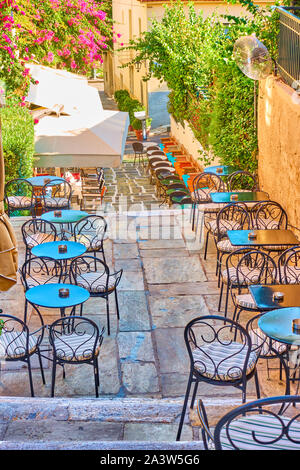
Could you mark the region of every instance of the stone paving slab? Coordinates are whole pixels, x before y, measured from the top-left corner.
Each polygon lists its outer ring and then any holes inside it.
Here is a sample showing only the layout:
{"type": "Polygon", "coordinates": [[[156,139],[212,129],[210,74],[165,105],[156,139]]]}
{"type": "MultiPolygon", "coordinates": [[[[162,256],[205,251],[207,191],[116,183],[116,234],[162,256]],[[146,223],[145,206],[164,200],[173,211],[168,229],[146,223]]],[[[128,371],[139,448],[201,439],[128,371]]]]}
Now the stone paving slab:
{"type": "Polygon", "coordinates": [[[145,272],[146,279],[149,284],[167,284],[191,282],[191,281],[195,282],[206,281],[205,275],[201,267],[200,261],[198,256],[189,257],[188,263],[185,258],[175,257],[160,259],[153,259],[145,258],[143,263],[145,272]]]}
{"type": "Polygon", "coordinates": [[[151,328],[146,295],[144,291],[121,291],[119,294],[119,307],[122,314],[119,324],[119,328],[120,332],[133,331],[149,331],[151,328]]]}
{"type": "Polygon", "coordinates": [[[168,328],[185,327],[187,323],[198,316],[210,314],[203,296],[197,295],[195,296],[175,296],[173,297],[149,296],[149,305],[154,327],[159,328],[168,328]]]}

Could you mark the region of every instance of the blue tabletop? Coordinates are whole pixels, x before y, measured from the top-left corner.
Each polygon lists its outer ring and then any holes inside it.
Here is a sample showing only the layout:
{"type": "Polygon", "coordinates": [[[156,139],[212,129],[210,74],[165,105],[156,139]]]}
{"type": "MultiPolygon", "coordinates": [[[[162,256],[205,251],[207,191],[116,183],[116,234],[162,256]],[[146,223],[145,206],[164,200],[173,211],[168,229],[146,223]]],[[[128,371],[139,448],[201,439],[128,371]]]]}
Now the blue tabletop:
{"type": "Polygon", "coordinates": [[[263,332],[268,336],[273,339],[287,344],[293,344],[295,343],[300,344],[300,334],[293,333],[292,320],[300,318],[300,307],[295,307],[293,308],[285,308],[274,310],[264,314],[258,321],[258,325],[263,332]]]}
{"type": "Polygon", "coordinates": [[[294,307],[300,306],[300,284],[278,284],[274,285],[250,285],[249,290],[257,306],[261,310],[273,310],[277,308],[294,307]],[[276,292],[280,292],[284,295],[282,300],[280,301],[274,299],[273,296],[276,292]]]}
{"type": "Polygon", "coordinates": [[[42,187],[48,182],[44,180],[48,180],[53,181],[53,180],[62,182],[65,181],[64,179],[56,176],[45,175],[43,176],[39,176],[27,178],[27,182],[28,180],[33,186],[38,187],[42,187]]]}
{"type": "Polygon", "coordinates": [[[88,300],[90,296],[89,292],[85,289],[81,287],[75,285],[59,283],[60,284],[51,284],[47,284],[36,286],[29,289],[25,294],[27,300],[31,303],[42,307],[49,308],[65,308],[70,307],[81,304],[88,300]],[[59,297],[59,288],[68,288],[70,292],[69,297],[65,298],[59,297]]]}
{"type": "Polygon", "coordinates": [[[219,176],[223,176],[223,175],[227,176],[231,174],[235,171],[236,171],[234,167],[227,165],[218,165],[214,166],[211,166],[204,168],[204,172],[207,173],[211,173],[215,174],[219,176]]]}
{"type": "Polygon", "coordinates": [[[267,200],[269,199],[269,197],[267,193],[259,191],[255,192],[242,191],[240,191],[235,192],[214,192],[210,193],[212,201],[216,203],[224,203],[245,202],[255,202],[267,200]],[[237,195],[238,200],[231,200],[231,195],[237,195]]]}
{"type": "Polygon", "coordinates": [[[48,222],[64,224],[69,223],[74,223],[89,215],[87,212],[78,210],[62,210],[61,213],[62,213],[61,217],[57,217],[53,214],[57,211],[53,211],[47,212],[41,215],[41,219],[48,221],[48,222]]]}
{"type": "Polygon", "coordinates": [[[291,230],[277,229],[268,229],[270,230],[264,229],[266,230],[228,230],[227,235],[230,241],[233,246],[265,246],[274,245],[272,246],[282,245],[291,246],[296,245],[300,242],[298,240],[291,230]],[[256,239],[249,239],[248,237],[249,233],[256,233],[256,239]]]}
{"type": "Polygon", "coordinates": [[[32,248],[32,253],[34,256],[43,257],[47,256],[56,260],[62,260],[71,259],[84,254],[87,248],[82,244],[77,242],[71,241],[55,241],[51,242],[47,242],[36,246],[32,248]],[[61,245],[67,245],[67,252],[63,253],[60,253],[58,247],[61,245]]]}

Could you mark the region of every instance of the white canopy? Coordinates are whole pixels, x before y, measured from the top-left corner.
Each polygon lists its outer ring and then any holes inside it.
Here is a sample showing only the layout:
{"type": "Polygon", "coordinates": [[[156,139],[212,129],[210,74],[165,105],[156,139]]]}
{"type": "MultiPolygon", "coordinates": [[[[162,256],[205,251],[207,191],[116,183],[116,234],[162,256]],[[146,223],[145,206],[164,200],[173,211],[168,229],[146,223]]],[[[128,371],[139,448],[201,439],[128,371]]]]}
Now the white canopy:
{"type": "Polygon", "coordinates": [[[104,110],[97,90],[89,85],[86,79],[70,73],[42,66],[32,65],[30,67],[32,76],[40,83],[36,85],[31,85],[26,100],[31,103],[42,108],[39,113],[45,109],[46,113],[35,126],[35,153],[39,160],[37,166],[42,167],[89,167],[93,166],[110,167],[118,167],[123,158],[129,123],[128,113],[104,110]],[[59,109],[59,113],[51,116],[51,110],[55,112],[59,109]]]}

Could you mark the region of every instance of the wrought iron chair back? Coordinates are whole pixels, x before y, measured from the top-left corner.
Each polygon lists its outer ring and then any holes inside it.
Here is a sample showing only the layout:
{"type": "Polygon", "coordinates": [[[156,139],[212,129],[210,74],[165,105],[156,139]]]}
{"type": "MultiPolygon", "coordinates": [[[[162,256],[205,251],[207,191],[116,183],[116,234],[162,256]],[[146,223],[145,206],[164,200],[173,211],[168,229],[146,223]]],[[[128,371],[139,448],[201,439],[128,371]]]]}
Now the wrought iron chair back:
{"type": "Polygon", "coordinates": [[[242,170],[238,170],[230,175],[227,180],[227,183],[228,191],[231,192],[242,190],[251,191],[257,191],[258,189],[258,183],[256,178],[255,175],[254,175],[247,171],[242,170]]]}
{"type": "Polygon", "coordinates": [[[61,282],[62,274],[62,268],[60,263],[52,258],[48,257],[32,257],[23,264],[20,270],[21,280],[25,290],[26,291],[31,288],[36,286],[41,285],[52,283],[57,283],[61,282]]]}
{"type": "Polygon", "coordinates": [[[58,209],[66,209],[70,208],[71,199],[72,195],[72,187],[70,183],[65,180],[61,181],[61,179],[53,179],[44,185],[42,189],[43,207],[51,210],[58,209]]]}
{"type": "Polygon", "coordinates": [[[22,210],[27,210],[31,211],[32,215],[35,215],[34,211],[36,204],[36,199],[33,186],[30,182],[25,179],[21,178],[17,178],[7,182],[5,185],[4,194],[4,200],[7,206],[7,212],[9,216],[11,212],[22,210]]]}
{"type": "Polygon", "coordinates": [[[223,181],[220,176],[216,175],[217,174],[207,172],[207,173],[203,172],[194,178],[193,183],[193,193],[195,202],[198,203],[210,201],[210,192],[223,192],[225,189],[225,185],[223,181]]]}
{"type": "MultiPolygon", "coordinates": [[[[236,268],[236,284],[238,288],[242,287],[246,285],[255,284],[277,284],[277,267],[275,262],[267,253],[257,250],[252,250],[244,254],[238,262],[236,268]]],[[[233,253],[232,258],[235,257],[233,253]]]]}
{"type": "Polygon", "coordinates": [[[70,264],[70,282],[79,286],[83,287],[87,289],[94,295],[99,295],[107,293],[108,291],[110,272],[109,268],[103,261],[98,258],[91,256],[86,255],[75,258],[70,264]]]}
{"type": "Polygon", "coordinates": [[[295,404],[300,402],[300,396],[283,396],[260,399],[238,407],[230,411],[221,418],[217,424],[214,431],[214,442],[216,450],[222,450],[226,449],[237,450],[247,449],[258,450],[299,450],[300,446],[300,413],[292,412],[290,405],[295,404]]]}
{"type": "Polygon", "coordinates": [[[279,282],[283,284],[300,284],[300,246],[294,246],[284,251],[279,257],[278,260],[278,270],[279,282]]]}
{"type": "Polygon", "coordinates": [[[22,226],[21,229],[23,240],[26,247],[26,260],[31,251],[34,246],[44,243],[54,241],[57,239],[57,231],[55,226],[50,222],[41,219],[35,218],[25,222],[22,226]]]}
{"type": "Polygon", "coordinates": [[[227,230],[238,230],[249,229],[251,226],[251,217],[249,213],[245,204],[241,203],[230,203],[222,208],[217,215],[216,224],[217,228],[217,232],[216,236],[218,241],[226,236],[227,230]]]}
{"type": "Polygon", "coordinates": [[[253,229],[287,229],[288,219],[287,214],[280,204],[274,201],[261,201],[253,206],[252,211],[253,229]]]}
{"type": "Polygon", "coordinates": [[[73,229],[74,237],[75,241],[83,244],[87,247],[87,251],[96,253],[98,251],[102,252],[104,258],[104,253],[103,244],[104,238],[107,231],[107,223],[103,216],[97,215],[88,215],[79,221],[75,224],[73,229]]]}

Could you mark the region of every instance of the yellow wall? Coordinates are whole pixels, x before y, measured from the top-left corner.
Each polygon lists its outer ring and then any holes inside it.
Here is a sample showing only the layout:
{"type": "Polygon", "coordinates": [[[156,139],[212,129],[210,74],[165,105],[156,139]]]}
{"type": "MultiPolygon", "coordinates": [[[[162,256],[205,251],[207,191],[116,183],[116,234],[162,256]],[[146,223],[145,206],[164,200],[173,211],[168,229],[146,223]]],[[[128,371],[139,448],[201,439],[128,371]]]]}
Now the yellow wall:
{"type": "Polygon", "coordinates": [[[300,123],[300,98],[293,89],[271,75],[268,79],[260,82],[260,93],[258,103],[258,142],[259,146],[258,171],[261,189],[269,193],[271,199],[280,203],[287,212],[289,224],[300,228],[300,143],[299,135],[300,123]]]}
{"type": "MultiPolygon", "coordinates": [[[[145,64],[142,64],[141,70],[137,71],[135,67],[121,69],[120,66],[134,57],[134,52],[128,51],[119,52],[117,51],[121,46],[129,43],[130,38],[135,38],[139,36],[141,32],[151,29],[151,18],[161,19],[165,11],[163,5],[168,2],[141,2],[138,0],[112,0],[112,9],[113,19],[115,23],[115,31],[122,35],[118,39],[114,46],[114,53],[106,55],[104,62],[104,80],[105,90],[109,96],[113,95],[114,91],[120,89],[124,88],[130,91],[131,95],[141,101],[147,108],[148,104],[148,93],[167,90],[166,84],[159,81],[153,78],[147,82],[143,82],[142,78],[146,73],[145,64]]],[[[229,5],[225,2],[219,1],[202,1],[194,2],[196,10],[201,10],[206,18],[214,12],[221,14],[229,13],[237,16],[246,11],[239,5],[229,5]]],[[[273,1],[265,1],[263,2],[258,2],[261,6],[274,3],[273,1]]]]}

